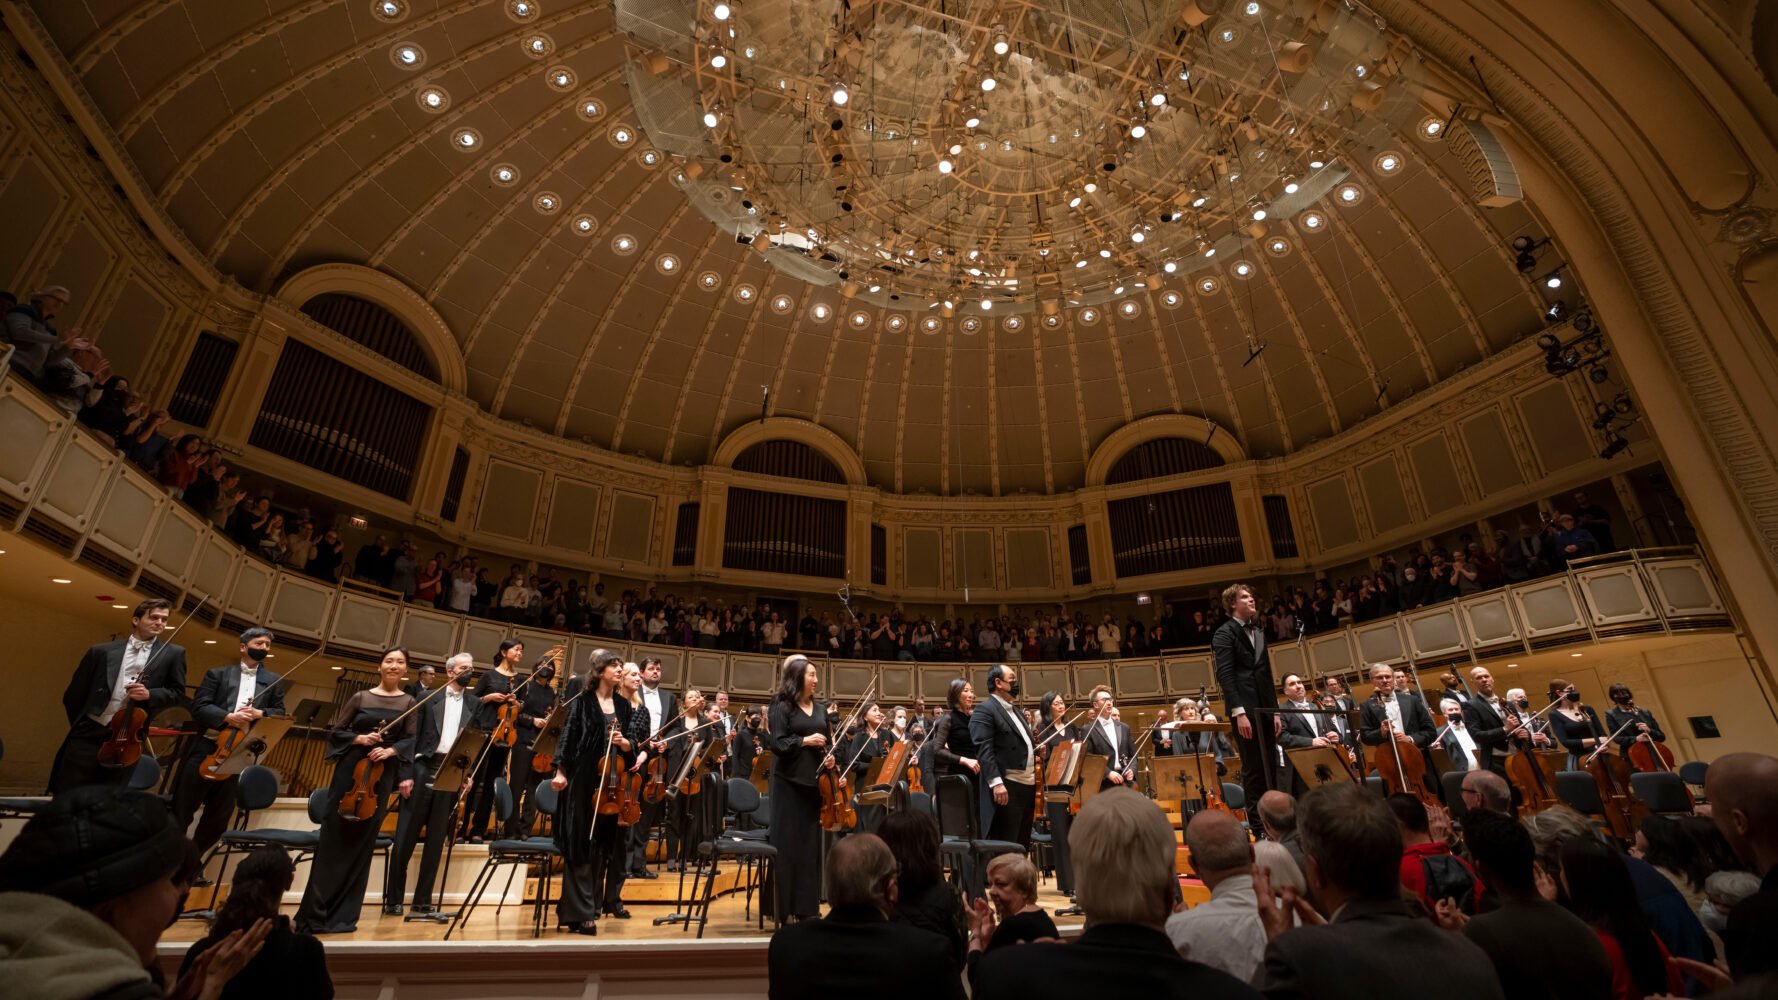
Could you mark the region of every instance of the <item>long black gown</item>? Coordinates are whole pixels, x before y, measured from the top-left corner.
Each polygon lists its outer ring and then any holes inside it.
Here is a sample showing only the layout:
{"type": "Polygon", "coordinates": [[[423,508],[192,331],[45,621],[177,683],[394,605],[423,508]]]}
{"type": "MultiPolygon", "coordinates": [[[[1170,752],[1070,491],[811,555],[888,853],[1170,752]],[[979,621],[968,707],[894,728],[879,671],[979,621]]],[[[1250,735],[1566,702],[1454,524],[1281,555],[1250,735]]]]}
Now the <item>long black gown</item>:
{"type": "Polygon", "coordinates": [[[409,714],[382,745],[394,747],[398,758],[385,761],[382,776],[376,787],[382,805],[368,821],[345,820],[338,812],[339,803],[353,782],[353,767],[373,749],[351,741],[402,715],[415,701],[405,692],[387,696],[373,689],[353,694],[336,713],[331,723],[329,759],[336,763],[319,832],[319,841],[296,920],[296,930],[305,934],[354,932],[366,891],[375,843],[388,809],[402,760],[411,761],[418,714],[409,714]]]}
{"type": "MultiPolygon", "coordinates": [[[[508,747],[490,744],[484,752],[484,758],[476,773],[471,795],[467,832],[469,837],[483,837],[488,835],[489,820],[495,805],[494,779],[506,777],[511,751],[508,747]]],[[[498,723],[498,711],[503,703],[488,703],[480,701],[487,694],[510,694],[519,682],[518,676],[508,677],[495,668],[482,672],[473,691],[476,702],[476,727],[492,733],[498,723]]]]}
{"type": "MultiPolygon", "coordinates": [[[[1068,802],[1062,796],[1073,791],[1067,785],[1046,786],[1045,813],[1048,823],[1057,878],[1057,890],[1065,894],[1072,894],[1074,886],[1072,865],[1068,842],[1072,818],[1068,802]]],[[[1079,741],[1082,737],[1077,725],[1071,724],[1065,725],[1059,733],[1053,720],[1039,728],[1036,736],[1038,745],[1053,750],[1056,744],[1069,740],[1079,741]]],[[[1044,776],[1039,774],[1039,780],[1044,780],[1044,776]]]]}
{"type": "Polygon", "coordinates": [[[1608,735],[1593,708],[1583,704],[1580,709],[1584,719],[1577,721],[1566,716],[1559,707],[1547,715],[1555,741],[1569,751],[1567,770],[1580,769],[1580,762],[1593,753],[1608,735]],[[1583,746],[1583,741],[1589,737],[1599,741],[1591,746],[1583,746]]]}
{"type": "Polygon", "coordinates": [[[595,815],[595,797],[599,788],[600,765],[606,754],[613,720],[632,743],[632,751],[611,750],[611,766],[627,770],[635,761],[635,749],[651,732],[647,708],[632,705],[620,694],[613,695],[613,713],[605,713],[594,690],[573,701],[558,749],[555,766],[567,776],[569,784],[559,799],[553,830],[554,841],[565,861],[557,914],[562,924],[576,924],[597,919],[602,912],[614,911],[620,904],[626,866],[622,857],[625,842],[616,815],[595,815]]]}
{"type": "Polygon", "coordinates": [[[778,884],[776,895],[786,914],[800,919],[818,916],[821,885],[821,855],[820,798],[816,782],[820,764],[827,754],[826,748],[803,746],[803,738],[817,733],[831,736],[840,720],[831,707],[818,701],[805,713],[794,701],[775,699],[769,709],[769,730],[761,740],[774,755],[770,787],[770,841],[778,853],[773,872],[778,884]]]}

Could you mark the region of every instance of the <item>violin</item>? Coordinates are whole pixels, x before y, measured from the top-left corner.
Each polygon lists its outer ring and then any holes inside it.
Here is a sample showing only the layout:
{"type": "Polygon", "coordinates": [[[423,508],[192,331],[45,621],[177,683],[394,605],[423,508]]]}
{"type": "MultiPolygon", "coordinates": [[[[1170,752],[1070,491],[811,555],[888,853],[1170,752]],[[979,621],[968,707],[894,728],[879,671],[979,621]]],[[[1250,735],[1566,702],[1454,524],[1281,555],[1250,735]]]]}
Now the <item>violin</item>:
{"type": "MultiPolygon", "coordinates": [[[[225,726],[219,730],[216,740],[216,749],[200,763],[200,776],[206,781],[220,781],[232,776],[219,770],[222,766],[250,734],[253,723],[244,728],[225,726]]],[[[256,693],[243,708],[257,708],[256,702],[321,652],[318,648],[271,684],[256,693]]],[[[263,752],[263,746],[252,751],[257,754],[263,752]]]]}
{"type": "MultiPolygon", "coordinates": [[[[108,723],[110,735],[99,748],[98,759],[101,766],[108,768],[133,768],[140,760],[148,727],[148,712],[139,702],[126,701],[108,723]]],[[[129,684],[139,683],[159,654],[171,646],[171,641],[186,624],[192,620],[210,598],[208,594],[164,640],[151,640],[151,652],[129,684]],[[152,642],[160,642],[156,648],[152,642]]]]}
{"type": "Polygon", "coordinates": [[[663,801],[667,793],[667,787],[665,778],[666,760],[664,756],[656,756],[645,764],[646,779],[641,793],[643,800],[651,804],[663,801]]]}
{"type": "Polygon", "coordinates": [[[922,731],[920,743],[911,748],[908,754],[906,777],[909,793],[925,793],[922,782],[922,769],[919,763],[919,751],[925,741],[925,731],[922,731]]]}
{"type": "Polygon", "coordinates": [[[559,662],[566,649],[565,645],[557,645],[550,648],[534,667],[533,671],[507,693],[507,699],[496,708],[496,724],[490,735],[488,745],[511,748],[517,744],[517,731],[521,707],[518,695],[536,676],[536,670],[547,664],[554,664],[559,662]]]}
{"type": "MultiPolygon", "coordinates": [[[[377,789],[384,773],[385,763],[381,761],[372,760],[368,753],[354,765],[351,784],[342,797],[338,808],[339,814],[343,819],[361,822],[371,820],[382,806],[382,798],[377,789]]],[[[383,730],[379,728],[375,732],[380,738],[383,730]]]]}

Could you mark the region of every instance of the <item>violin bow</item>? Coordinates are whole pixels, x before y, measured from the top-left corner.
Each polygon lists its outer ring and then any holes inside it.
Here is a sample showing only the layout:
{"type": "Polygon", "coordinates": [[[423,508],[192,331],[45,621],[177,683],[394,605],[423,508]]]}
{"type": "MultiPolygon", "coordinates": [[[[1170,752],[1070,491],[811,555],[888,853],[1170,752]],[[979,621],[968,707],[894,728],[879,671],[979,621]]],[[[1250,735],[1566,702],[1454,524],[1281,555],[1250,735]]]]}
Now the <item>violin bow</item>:
{"type": "Polygon", "coordinates": [[[1592,753],[1583,760],[1583,765],[1590,764],[1610,747],[1615,739],[1639,719],[1632,717],[1598,744],[1592,753]]]}

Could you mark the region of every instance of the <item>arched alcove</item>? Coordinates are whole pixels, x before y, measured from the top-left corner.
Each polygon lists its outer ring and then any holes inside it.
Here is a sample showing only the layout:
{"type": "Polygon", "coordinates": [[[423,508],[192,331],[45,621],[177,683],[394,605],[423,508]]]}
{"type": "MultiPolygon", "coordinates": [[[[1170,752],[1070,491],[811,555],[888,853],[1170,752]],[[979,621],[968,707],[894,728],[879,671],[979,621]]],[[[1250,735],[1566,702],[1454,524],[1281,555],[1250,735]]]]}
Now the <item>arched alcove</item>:
{"type": "MultiPolygon", "coordinates": [[[[318,301],[343,302],[338,298],[323,301],[322,296],[345,297],[373,305],[398,321],[423,349],[436,373],[431,379],[450,391],[460,393],[467,390],[467,375],[461,351],[455,338],[443,319],[426,300],[395,278],[374,269],[358,265],[337,263],[313,266],[291,277],[277,292],[277,298],[306,313],[306,306],[318,301]]],[[[369,342],[366,347],[424,376],[422,372],[399,357],[394,357],[369,342]]]]}
{"type": "Polygon", "coordinates": [[[1086,486],[1099,486],[1194,471],[1245,461],[1248,457],[1245,450],[1229,431],[1201,416],[1180,414],[1163,414],[1137,420],[1111,433],[1094,450],[1087,466],[1085,480],[1086,486]],[[1166,446],[1154,447],[1160,468],[1173,469],[1144,475],[1131,475],[1144,460],[1138,450],[1151,443],[1176,439],[1192,446],[1180,445],[1170,450],[1176,451],[1177,466],[1157,453],[1166,446]],[[1126,458],[1131,458],[1130,464],[1124,465],[1126,458]],[[1113,473],[1125,474],[1123,479],[1113,473]]]}
{"type": "MultiPolygon", "coordinates": [[[[803,445],[828,462],[837,470],[841,478],[833,480],[811,476],[795,477],[865,486],[867,481],[864,466],[857,453],[835,433],[809,421],[783,417],[772,417],[761,421],[750,421],[729,434],[717,449],[711,464],[739,469],[738,460],[757,446],[772,442],[793,442],[803,445]]],[[[754,452],[763,457],[765,452],[754,452]]]]}

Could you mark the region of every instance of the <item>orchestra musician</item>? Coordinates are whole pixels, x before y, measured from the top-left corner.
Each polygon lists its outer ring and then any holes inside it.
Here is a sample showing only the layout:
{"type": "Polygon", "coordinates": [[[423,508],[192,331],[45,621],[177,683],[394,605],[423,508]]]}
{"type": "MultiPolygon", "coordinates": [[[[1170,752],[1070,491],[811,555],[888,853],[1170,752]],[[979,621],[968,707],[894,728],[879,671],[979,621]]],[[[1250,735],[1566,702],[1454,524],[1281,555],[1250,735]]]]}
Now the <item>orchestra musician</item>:
{"type": "Polygon", "coordinates": [[[601,911],[615,915],[620,908],[625,849],[617,814],[601,812],[607,796],[600,793],[605,766],[622,771],[631,768],[638,742],[635,738],[637,711],[621,690],[625,663],[620,655],[601,647],[592,652],[586,681],[592,688],[572,703],[558,747],[551,787],[560,794],[552,836],[564,862],[557,912],[560,927],[575,933],[595,936],[601,911]]]}
{"type": "Polygon", "coordinates": [[[1454,698],[1447,697],[1440,700],[1440,708],[1446,723],[1440,738],[1440,744],[1447,754],[1455,771],[1466,771],[1486,768],[1482,761],[1483,751],[1466,725],[1463,704],[1454,698]]]}
{"type": "Polygon", "coordinates": [[[962,774],[971,777],[972,785],[981,769],[976,747],[970,734],[970,718],[977,700],[971,683],[962,678],[956,678],[950,681],[947,692],[948,711],[937,719],[927,740],[934,772],[938,775],[962,774]]]}
{"type": "Polygon", "coordinates": [[[1035,805],[1034,741],[1023,712],[1013,703],[1021,691],[1016,668],[1001,663],[988,671],[989,699],[977,703],[970,716],[969,733],[976,747],[983,781],[991,801],[991,820],[987,825],[987,838],[1021,845],[1029,845],[1035,805]]]}
{"type": "Polygon", "coordinates": [[[329,726],[329,758],[335,766],[325,799],[317,846],[303,897],[294,922],[298,933],[348,933],[355,930],[368,882],[373,853],[392,792],[398,788],[404,797],[412,791],[413,778],[400,776],[411,756],[417,726],[415,714],[406,714],[416,701],[400,686],[408,668],[408,650],[399,646],[384,650],[378,667],[379,685],[351,695],[334,714],[329,726]],[[381,773],[371,788],[378,804],[368,819],[345,819],[339,805],[355,784],[355,767],[361,760],[381,765],[381,773]],[[400,717],[397,729],[384,731],[400,717]]]}
{"type": "Polygon", "coordinates": [[[1218,627],[1212,638],[1215,674],[1234,725],[1235,744],[1242,764],[1242,782],[1247,803],[1257,803],[1263,793],[1274,786],[1270,778],[1277,761],[1276,737],[1280,726],[1275,715],[1270,722],[1258,718],[1261,707],[1272,708],[1275,689],[1262,622],[1251,587],[1237,583],[1223,590],[1222,601],[1231,617],[1218,627]]]}
{"type": "Polygon", "coordinates": [[[393,847],[388,857],[383,912],[390,915],[402,915],[408,864],[424,830],[424,848],[412,900],[413,913],[425,915],[437,913],[431,894],[449,834],[451,818],[461,790],[456,788],[434,791],[433,782],[462,729],[471,727],[477,707],[465,684],[474,668],[473,654],[462,651],[445,660],[446,685],[444,692],[424,703],[415,714],[418,718],[412,763],[407,775],[413,783],[401,802],[393,847]]]}
{"type": "Polygon", "coordinates": [[[1473,686],[1472,697],[1463,703],[1461,711],[1467,728],[1476,746],[1476,757],[1480,767],[1504,776],[1506,756],[1511,752],[1512,744],[1507,735],[1507,716],[1516,716],[1516,707],[1510,704],[1496,692],[1491,672],[1485,667],[1479,665],[1471,669],[1470,675],[1473,686]]]}
{"type": "MultiPolygon", "coordinates": [[[[864,790],[866,778],[873,763],[886,752],[894,740],[890,730],[884,728],[885,715],[878,702],[873,699],[867,701],[861,713],[865,725],[847,741],[838,756],[842,758],[841,763],[851,761],[852,787],[854,793],[864,790]]],[[[884,816],[884,808],[879,805],[856,805],[858,831],[874,832],[884,816]]],[[[898,779],[884,774],[885,783],[891,785],[898,779]]]]}
{"type": "Polygon", "coordinates": [[[1394,690],[1395,673],[1386,664],[1374,664],[1369,672],[1374,694],[1360,708],[1360,738],[1366,746],[1381,746],[1385,744],[1383,726],[1386,722],[1394,739],[1406,741],[1423,750],[1435,740],[1436,731],[1425,702],[1411,693],[1394,690]]]}
{"type": "MultiPolygon", "coordinates": [[[[645,737],[678,716],[679,706],[673,692],[662,689],[663,663],[658,657],[646,656],[637,665],[640,685],[636,689],[641,705],[647,709],[652,728],[644,733],[645,737]]],[[[643,802],[641,820],[627,830],[629,853],[627,877],[650,879],[659,877],[647,867],[647,847],[652,829],[660,823],[665,807],[664,801],[643,802]]],[[[666,753],[666,745],[657,738],[653,744],[644,748],[650,757],[666,753]]]]}
{"type": "Polygon", "coordinates": [[[1337,675],[1328,675],[1323,682],[1323,697],[1317,701],[1327,712],[1329,722],[1342,745],[1350,748],[1357,742],[1350,730],[1352,725],[1350,713],[1356,709],[1356,704],[1350,695],[1342,678],[1337,675]]]}
{"type": "Polygon", "coordinates": [[[795,653],[785,659],[780,681],[768,710],[768,731],[761,740],[774,755],[770,791],[770,842],[778,852],[773,877],[779,881],[778,896],[785,911],[780,922],[794,922],[817,917],[819,910],[821,858],[820,797],[816,780],[832,747],[830,735],[841,720],[832,706],[816,698],[820,678],[816,666],[806,657],[795,653]]]}
{"type": "Polygon", "coordinates": [[[1094,720],[1086,726],[1084,752],[1108,758],[1107,769],[1101,781],[1100,791],[1119,786],[1133,785],[1135,773],[1134,766],[1135,751],[1128,726],[1115,718],[1116,711],[1110,687],[1098,685],[1091,691],[1091,700],[1095,713],[1094,720]]]}
{"type": "MultiPolygon", "coordinates": [[[[261,667],[275,639],[271,630],[252,626],[241,633],[238,662],[207,671],[192,702],[193,718],[206,730],[247,729],[260,717],[285,715],[284,695],[279,676],[261,667]]],[[[172,809],[178,829],[186,830],[201,806],[202,815],[190,839],[200,855],[208,852],[226,831],[234,813],[237,775],[207,781],[202,774],[205,763],[217,748],[216,738],[200,733],[190,741],[174,783],[172,809]]]]}
{"type": "Polygon", "coordinates": [[[106,767],[100,763],[100,748],[112,737],[111,725],[120,710],[143,708],[150,715],[184,700],[186,664],[184,648],[159,639],[170,618],[171,602],[153,597],[140,603],[131,613],[131,634],[123,639],[93,645],[84,653],[62,697],[70,728],[58,750],[49,781],[49,795],[86,784],[126,786],[133,770],[129,767],[106,767]]]}
{"type": "MultiPolygon", "coordinates": [[[[499,712],[503,706],[516,703],[517,670],[525,652],[522,640],[508,638],[499,644],[493,669],[481,672],[473,691],[478,706],[475,724],[477,728],[492,733],[499,725],[499,712]]],[[[509,748],[490,742],[474,775],[465,834],[468,843],[480,845],[489,834],[489,823],[495,801],[494,779],[506,775],[510,756],[509,748]]]]}
{"type": "Polygon", "coordinates": [[[1552,679],[1547,692],[1550,700],[1561,702],[1548,715],[1554,740],[1568,751],[1567,769],[1572,770],[1580,769],[1580,762],[1607,739],[1608,733],[1593,706],[1583,704],[1576,685],[1561,679],[1552,679]]]}
{"type": "MultiPolygon", "coordinates": [[[[1073,817],[1066,796],[1072,789],[1064,785],[1046,785],[1045,811],[1051,836],[1058,891],[1072,898],[1074,885],[1071,854],[1067,845],[1073,817]]],[[[1043,771],[1055,746],[1064,741],[1080,741],[1081,735],[1079,726],[1068,721],[1068,708],[1062,691],[1054,690],[1045,693],[1040,708],[1044,718],[1036,734],[1039,751],[1037,780],[1046,780],[1043,771]]]]}
{"type": "MultiPolygon", "coordinates": [[[[1284,699],[1279,702],[1279,707],[1299,710],[1277,715],[1282,724],[1278,737],[1280,745],[1280,768],[1288,768],[1292,793],[1299,796],[1307,791],[1307,785],[1283,755],[1283,749],[1336,746],[1339,742],[1337,731],[1332,731],[1323,714],[1312,714],[1317,707],[1308,700],[1307,688],[1300,674],[1290,673],[1284,677],[1284,699]]],[[[1280,775],[1287,773],[1281,769],[1280,775]]]]}
{"type": "Polygon", "coordinates": [[[513,810],[503,835],[510,838],[528,837],[536,820],[537,808],[535,793],[541,779],[533,767],[533,747],[540,732],[545,728],[549,716],[556,703],[555,680],[558,674],[556,665],[546,662],[535,668],[530,680],[519,694],[519,709],[515,735],[516,741],[510,751],[507,781],[513,800],[513,810]]]}
{"type": "Polygon", "coordinates": [[[672,786],[683,770],[687,757],[702,753],[704,743],[711,737],[711,729],[697,731],[706,719],[705,702],[700,690],[693,688],[686,690],[680,700],[682,713],[659,732],[659,742],[665,745],[665,778],[669,789],[663,829],[663,838],[668,872],[680,871],[699,841],[692,828],[693,814],[688,810],[692,797],[681,794],[672,786]]]}
{"type": "Polygon", "coordinates": [[[1615,706],[1607,711],[1605,724],[1609,732],[1618,734],[1613,738],[1621,753],[1628,759],[1630,747],[1636,742],[1662,744],[1666,743],[1666,737],[1651,711],[1636,705],[1630,687],[1620,683],[1613,683],[1608,689],[1608,696],[1615,706]],[[1636,721],[1634,725],[1624,728],[1633,717],[1636,721]]]}

